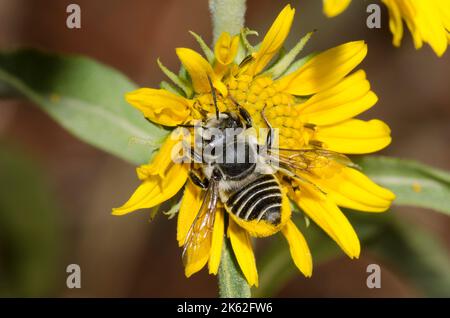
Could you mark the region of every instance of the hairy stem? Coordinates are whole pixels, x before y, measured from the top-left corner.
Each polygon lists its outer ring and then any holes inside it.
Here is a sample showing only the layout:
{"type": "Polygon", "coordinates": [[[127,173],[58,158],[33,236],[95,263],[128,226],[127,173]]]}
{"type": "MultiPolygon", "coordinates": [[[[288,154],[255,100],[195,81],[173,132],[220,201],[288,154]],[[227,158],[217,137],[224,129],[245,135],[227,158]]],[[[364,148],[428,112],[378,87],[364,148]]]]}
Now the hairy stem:
{"type": "Polygon", "coordinates": [[[251,297],[251,293],[250,288],[242,274],[233,252],[229,238],[225,238],[222,251],[221,262],[219,269],[218,275],[219,293],[220,297],[225,298],[247,298],[251,297]]]}
{"type": "Polygon", "coordinates": [[[246,0],[209,0],[209,7],[211,12],[213,28],[213,42],[215,43],[218,38],[222,32],[227,32],[231,34],[239,34],[244,25],[244,17],[246,9],[246,0]]]}
{"type": "MultiPolygon", "coordinates": [[[[242,274],[233,252],[229,239],[225,237],[222,251],[221,262],[218,275],[219,293],[220,297],[235,298],[246,298],[251,297],[250,288],[242,274]]],[[[239,34],[244,25],[244,17],[246,9],[246,0],[209,0],[209,7],[211,12],[213,28],[213,42],[214,44],[222,32],[227,32],[231,34],[239,34]]]]}

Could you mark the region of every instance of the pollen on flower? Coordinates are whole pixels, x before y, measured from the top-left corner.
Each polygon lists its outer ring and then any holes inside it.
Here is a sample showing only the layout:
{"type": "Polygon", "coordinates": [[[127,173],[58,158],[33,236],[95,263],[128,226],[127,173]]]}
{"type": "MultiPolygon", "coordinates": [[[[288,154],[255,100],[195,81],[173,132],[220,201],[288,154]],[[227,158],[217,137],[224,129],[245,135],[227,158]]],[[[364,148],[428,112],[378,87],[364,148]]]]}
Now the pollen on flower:
{"type": "Polygon", "coordinates": [[[419,193],[422,191],[422,187],[420,183],[419,182],[415,182],[412,184],[412,188],[414,192],[419,193]]]}
{"type": "MultiPolygon", "coordinates": [[[[215,108],[213,98],[211,94],[201,94],[196,97],[194,105],[197,109],[205,111],[208,113],[213,113],[215,112],[215,108]]],[[[218,96],[217,103],[220,112],[221,111],[222,112],[233,109],[236,107],[233,103],[229,98],[223,98],[220,96],[218,96]]],[[[196,119],[200,119],[203,117],[199,113],[197,117],[196,115],[196,119]]]]}
{"type": "Polygon", "coordinates": [[[60,95],[56,93],[52,93],[49,98],[51,101],[55,103],[60,101],[61,100],[61,96],[60,95]]]}

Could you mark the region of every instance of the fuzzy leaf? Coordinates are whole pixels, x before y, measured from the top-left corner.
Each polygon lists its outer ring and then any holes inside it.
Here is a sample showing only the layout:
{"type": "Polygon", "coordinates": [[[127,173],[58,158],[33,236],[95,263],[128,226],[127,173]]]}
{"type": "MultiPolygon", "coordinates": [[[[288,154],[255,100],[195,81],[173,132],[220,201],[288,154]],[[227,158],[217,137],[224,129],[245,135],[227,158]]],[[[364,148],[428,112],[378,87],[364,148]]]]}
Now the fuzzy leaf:
{"type": "Polygon", "coordinates": [[[376,182],[385,187],[393,191],[397,197],[393,204],[400,205],[414,206],[432,209],[450,215],[450,173],[427,166],[423,164],[409,160],[404,160],[396,158],[371,156],[372,157],[364,157],[355,162],[362,167],[362,171],[376,182]]]}
{"type": "Polygon", "coordinates": [[[12,92],[3,91],[1,97],[5,97],[12,94],[19,94],[33,102],[67,130],[80,139],[103,150],[135,164],[141,164],[148,161],[152,153],[162,141],[167,132],[161,128],[146,121],[140,112],[125,102],[124,93],[137,89],[135,85],[121,73],[107,66],[88,58],[77,56],[64,56],[31,49],[20,50],[0,53],[0,84],[13,90],[12,92]],[[151,141],[145,145],[140,145],[129,142],[134,138],[151,141]]]}

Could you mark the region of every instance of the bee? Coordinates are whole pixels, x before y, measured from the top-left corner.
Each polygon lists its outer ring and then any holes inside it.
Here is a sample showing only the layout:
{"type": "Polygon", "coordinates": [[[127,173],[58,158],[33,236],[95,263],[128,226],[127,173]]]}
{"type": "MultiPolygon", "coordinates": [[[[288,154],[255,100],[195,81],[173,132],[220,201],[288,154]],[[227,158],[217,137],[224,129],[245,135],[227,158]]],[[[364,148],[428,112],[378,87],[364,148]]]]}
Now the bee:
{"type": "Polygon", "coordinates": [[[183,260],[185,264],[200,251],[210,249],[215,216],[219,205],[224,207],[229,217],[246,229],[254,236],[268,236],[278,231],[290,217],[289,202],[281,185],[277,172],[281,173],[283,177],[296,179],[301,182],[309,182],[300,176],[298,172],[308,172],[334,162],[350,165],[350,161],[346,156],[326,150],[317,148],[309,149],[285,149],[273,147],[274,131],[262,111],[262,116],[269,128],[265,144],[260,145],[255,135],[248,132],[253,128],[252,118],[246,110],[233,101],[237,106],[237,110],[219,113],[214,89],[211,84],[213,99],[216,112],[206,117],[201,123],[196,134],[201,136],[199,143],[201,147],[197,147],[191,150],[191,163],[197,161],[199,168],[195,169],[192,163],[189,175],[191,181],[203,190],[203,197],[201,206],[188,232],[184,243],[183,260]],[[228,129],[236,133],[228,134],[228,129]]]}

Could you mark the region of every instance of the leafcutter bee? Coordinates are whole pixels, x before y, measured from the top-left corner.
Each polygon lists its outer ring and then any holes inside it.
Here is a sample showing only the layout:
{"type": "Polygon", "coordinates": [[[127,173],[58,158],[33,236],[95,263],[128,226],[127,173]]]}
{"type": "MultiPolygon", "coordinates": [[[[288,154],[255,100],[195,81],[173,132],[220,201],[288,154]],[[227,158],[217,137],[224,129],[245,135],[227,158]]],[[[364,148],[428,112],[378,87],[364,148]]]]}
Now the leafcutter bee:
{"type": "MultiPolygon", "coordinates": [[[[214,88],[211,86],[216,113],[207,115],[196,127],[196,136],[200,134],[199,147],[190,150],[191,162],[196,162],[197,169],[191,163],[190,180],[203,190],[202,204],[186,236],[182,258],[185,263],[200,250],[210,250],[213,227],[218,205],[224,206],[228,216],[254,236],[267,236],[279,231],[290,218],[290,207],[285,191],[281,185],[280,178],[295,179],[300,183],[309,181],[300,175],[304,173],[313,173],[314,169],[325,167],[333,163],[348,165],[353,164],[346,156],[320,148],[296,149],[287,149],[277,148],[273,146],[274,131],[262,111],[262,116],[269,127],[265,143],[260,144],[256,135],[248,132],[254,129],[252,119],[248,112],[236,103],[236,111],[219,112],[214,88]]],[[[182,125],[191,128],[195,126],[182,125]]]]}

